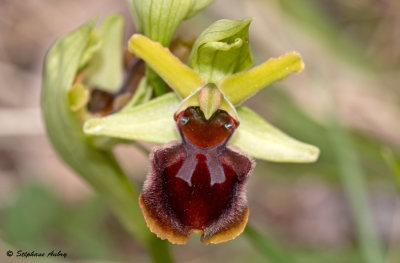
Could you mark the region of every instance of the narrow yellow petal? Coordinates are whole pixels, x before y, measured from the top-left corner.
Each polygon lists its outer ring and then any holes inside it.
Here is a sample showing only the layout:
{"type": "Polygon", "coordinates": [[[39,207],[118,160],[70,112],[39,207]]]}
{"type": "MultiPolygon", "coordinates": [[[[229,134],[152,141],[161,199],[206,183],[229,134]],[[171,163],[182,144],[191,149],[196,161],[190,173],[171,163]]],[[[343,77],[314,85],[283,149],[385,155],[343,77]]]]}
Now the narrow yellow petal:
{"type": "Polygon", "coordinates": [[[205,84],[202,77],[192,69],[183,63],[169,51],[169,49],[165,48],[160,44],[151,40],[144,36],[139,34],[133,35],[129,41],[129,50],[142,59],[172,88],[183,98],[185,98],[205,84]]]}
{"type": "Polygon", "coordinates": [[[291,52],[276,58],[272,58],[264,63],[249,70],[237,73],[221,80],[219,84],[219,88],[225,96],[234,106],[239,104],[266,86],[278,80],[281,80],[285,78],[290,74],[294,72],[300,72],[305,67],[299,54],[295,52],[291,52]]]}

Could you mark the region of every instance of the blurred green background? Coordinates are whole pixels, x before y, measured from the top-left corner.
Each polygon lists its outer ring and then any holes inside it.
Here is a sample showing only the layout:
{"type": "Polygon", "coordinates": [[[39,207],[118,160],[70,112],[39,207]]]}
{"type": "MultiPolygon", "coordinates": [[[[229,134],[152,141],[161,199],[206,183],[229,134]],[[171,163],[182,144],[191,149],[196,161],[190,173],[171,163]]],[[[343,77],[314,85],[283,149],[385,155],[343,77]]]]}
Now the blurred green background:
{"type": "MultiPolygon", "coordinates": [[[[305,262],[359,263],[400,262],[400,6],[399,0],[218,0],[198,15],[182,24],[177,34],[185,38],[194,37],[215,20],[223,18],[238,19],[254,17],[249,33],[255,64],[293,50],[301,54],[306,66],[304,71],[266,89],[245,103],[269,121],[292,136],[319,147],[322,155],[316,164],[287,164],[258,161],[256,169],[248,182],[247,193],[250,210],[250,226],[243,235],[228,243],[204,246],[194,235],[187,246],[170,246],[176,262],[305,262]]],[[[83,0],[77,1],[57,0],[0,0],[0,262],[151,262],[146,249],[125,231],[101,200],[80,177],[71,172],[56,156],[45,134],[39,106],[43,57],[50,45],[61,35],[77,27],[94,16],[101,18],[110,13],[122,13],[126,18],[126,40],[135,31],[126,3],[122,0],[83,0]],[[60,250],[69,254],[66,259],[32,259],[8,258],[5,252],[9,250],[43,251],[60,250]]],[[[149,167],[148,157],[132,146],[118,146],[115,152],[132,181],[142,185],[149,167]]]]}

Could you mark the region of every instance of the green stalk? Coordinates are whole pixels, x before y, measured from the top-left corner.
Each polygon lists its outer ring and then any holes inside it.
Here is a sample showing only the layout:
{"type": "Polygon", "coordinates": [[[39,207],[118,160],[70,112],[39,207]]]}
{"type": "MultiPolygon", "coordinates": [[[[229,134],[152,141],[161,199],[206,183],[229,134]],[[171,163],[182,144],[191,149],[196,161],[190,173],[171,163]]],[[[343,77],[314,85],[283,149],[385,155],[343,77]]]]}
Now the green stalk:
{"type": "Polygon", "coordinates": [[[169,252],[167,243],[156,238],[153,234],[149,232],[145,223],[138,204],[138,189],[133,186],[125,175],[111,152],[95,148],[92,144],[90,139],[83,134],[81,124],[76,117],[70,110],[67,98],[67,91],[71,87],[78,69],[80,59],[84,51],[94,24],[94,19],[75,31],[64,36],[55,43],[47,55],[44,67],[44,78],[41,103],[46,128],[50,139],[59,156],[78,174],[87,181],[96,192],[102,197],[125,228],[142,243],[146,245],[154,262],[173,262],[169,252]]]}
{"type": "Polygon", "coordinates": [[[290,258],[288,254],[283,253],[277,246],[277,245],[266,237],[257,232],[253,227],[248,224],[245,229],[244,232],[245,237],[263,254],[268,261],[268,262],[279,263],[294,263],[293,259],[290,258]]]}
{"type": "Polygon", "coordinates": [[[359,243],[365,262],[370,263],[379,263],[384,262],[384,256],[381,241],[380,241],[369,209],[367,195],[366,185],[364,179],[363,173],[353,146],[352,141],[348,133],[333,118],[328,134],[329,138],[336,157],[341,179],[346,195],[349,202],[353,218],[356,228],[357,235],[359,243]]]}
{"type": "Polygon", "coordinates": [[[398,191],[400,194],[400,159],[396,158],[395,154],[393,152],[390,148],[384,148],[382,151],[383,159],[384,157],[385,162],[392,172],[393,178],[397,186],[398,191]]]}

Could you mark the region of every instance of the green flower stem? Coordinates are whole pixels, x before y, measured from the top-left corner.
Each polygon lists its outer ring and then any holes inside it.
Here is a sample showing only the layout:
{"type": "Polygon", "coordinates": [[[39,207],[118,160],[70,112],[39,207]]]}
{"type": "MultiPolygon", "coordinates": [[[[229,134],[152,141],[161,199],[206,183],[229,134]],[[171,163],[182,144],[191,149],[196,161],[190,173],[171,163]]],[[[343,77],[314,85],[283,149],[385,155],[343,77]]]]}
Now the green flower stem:
{"type": "Polygon", "coordinates": [[[388,148],[384,148],[382,151],[382,154],[385,161],[387,165],[390,169],[393,175],[393,178],[396,183],[398,191],[399,191],[400,194],[400,159],[396,158],[396,157],[392,150],[388,148]]]}
{"type": "Polygon", "coordinates": [[[68,165],[88,182],[95,191],[101,195],[125,228],[140,241],[147,246],[154,262],[172,262],[167,243],[157,239],[155,235],[149,232],[144,221],[138,205],[138,191],[130,182],[124,174],[111,152],[97,149],[92,144],[90,139],[83,134],[81,125],[76,117],[72,112],[66,95],[72,84],[78,68],[80,59],[85,47],[94,23],[94,19],[77,30],[66,35],[56,42],[47,55],[44,68],[44,80],[41,101],[44,119],[49,137],[58,154],[68,165]]]}
{"type": "Polygon", "coordinates": [[[371,213],[368,206],[367,193],[366,187],[362,170],[353,147],[351,139],[346,131],[333,119],[330,126],[329,133],[331,144],[336,156],[342,183],[348,199],[355,224],[359,242],[364,259],[366,263],[379,263],[384,262],[384,259],[381,242],[378,237],[375,226],[372,220],[371,213]]]}
{"type": "Polygon", "coordinates": [[[247,239],[259,250],[263,253],[263,255],[267,258],[268,262],[275,263],[291,263],[296,262],[286,253],[285,253],[274,244],[275,243],[264,236],[263,236],[255,230],[252,226],[248,225],[247,225],[244,231],[244,234],[247,239]]]}

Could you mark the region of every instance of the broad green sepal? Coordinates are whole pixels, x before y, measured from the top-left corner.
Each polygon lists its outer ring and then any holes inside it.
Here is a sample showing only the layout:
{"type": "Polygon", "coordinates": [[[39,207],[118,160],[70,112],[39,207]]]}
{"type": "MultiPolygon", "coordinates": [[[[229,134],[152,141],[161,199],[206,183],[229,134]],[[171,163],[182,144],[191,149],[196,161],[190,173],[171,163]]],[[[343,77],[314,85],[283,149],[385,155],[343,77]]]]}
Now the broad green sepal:
{"type": "Polygon", "coordinates": [[[300,142],[288,136],[264,120],[254,112],[246,107],[243,106],[236,108],[240,119],[240,125],[229,143],[238,146],[241,150],[256,158],[276,162],[292,162],[303,163],[316,161],[319,155],[319,149],[314,146],[300,142]]]}
{"type": "Polygon", "coordinates": [[[160,43],[164,46],[168,46],[179,24],[185,19],[194,15],[213,2],[213,0],[127,0],[129,6],[138,32],[145,35],[151,39],[160,43]]]}
{"type": "Polygon", "coordinates": [[[234,105],[238,105],[253,95],[261,89],[275,81],[282,80],[292,73],[302,71],[304,67],[301,57],[297,52],[291,52],[276,58],[272,58],[264,63],[249,70],[237,73],[222,79],[218,86],[227,99],[234,105]]]}
{"type": "Polygon", "coordinates": [[[124,139],[145,141],[159,143],[166,143],[173,140],[179,140],[180,138],[176,128],[173,116],[179,105],[180,101],[177,95],[173,93],[169,93],[140,105],[105,117],[99,118],[94,118],[87,121],[84,126],[84,132],[89,135],[106,136],[124,139]]]}
{"type": "Polygon", "coordinates": [[[199,73],[207,83],[212,83],[217,84],[224,77],[249,68],[252,64],[252,56],[250,50],[248,38],[248,30],[251,20],[252,19],[246,19],[238,21],[223,19],[216,22],[203,31],[194,44],[189,60],[189,65],[199,73]]]}
{"type": "Polygon", "coordinates": [[[204,82],[200,75],[183,63],[169,51],[169,49],[165,48],[158,43],[151,40],[144,36],[139,34],[134,34],[129,41],[129,50],[142,59],[156,72],[160,75],[167,84],[172,88],[183,98],[185,98],[203,86],[204,82]]]}
{"type": "MultiPolygon", "coordinates": [[[[97,32],[98,35],[101,40],[101,46],[97,52],[93,56],[88,66],[88,79],[84,82],[88,86],[95,86],[96,88],[110,92],[118,91],[121,85],[123,76],[122,48],[124,21],[121,15],[111,15],[104,20],[97,32]]],[[[95,45],[92,49],[97,47],[95,45]]]]}

